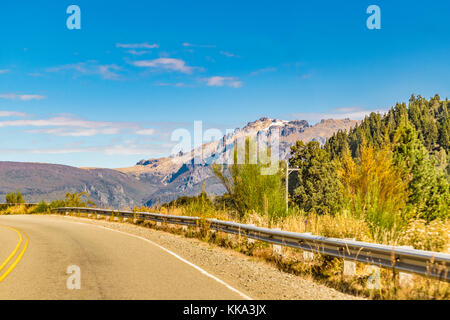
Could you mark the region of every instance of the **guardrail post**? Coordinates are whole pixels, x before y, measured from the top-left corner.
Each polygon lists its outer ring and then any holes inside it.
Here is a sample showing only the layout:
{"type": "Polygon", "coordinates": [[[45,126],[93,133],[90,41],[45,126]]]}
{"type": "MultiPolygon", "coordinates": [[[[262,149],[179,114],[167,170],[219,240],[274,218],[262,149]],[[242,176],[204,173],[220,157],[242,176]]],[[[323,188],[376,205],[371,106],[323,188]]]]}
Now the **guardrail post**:
{"type": "MultiPolygon", "coordinates": [[[[282,246],[277,244],[273,244],[273,253],[274,255],[278,255],[281,256],[282,254],[282,246]]],[[[275,228],[277,229],[273,229],[276,230],[282,230],[278,228],[275,228]]]]}
{"type": "Polygon", "coordinates": [[[355,276],[356,274],[356,264],[354,261],[344,260],[344,270],[343,272],[344,276],[355,276]]]}
{"type": "MultiPolygon", "coordinates": [[[[255,239],[254,239],[247,237],[247,240],[248,244],[254,244],[255,243],[255,239]]],[[[250,226],[256,226],[254,224],[250,224],[250,226]]]]}
{"type": "MultiPolygon", "coordinates": [[[[343,275],[346,276],[352,276],[356,275],[356,262],[354,261],[344,259],[344,266],[343,275]]],[[[345,240],[350,240],[355,241],[355,238],[348,238],[345,240]]]]}
{"type": "MultiPolygon", "coordinates": [[[[216,234],[216,230],[215,229],[211,229],[211,223],[210,225],[210,229],[211,235],[215,235],[216,234]]],[[[214,218],[210,220],[212,220],[213,221],[217,219],[214,218]]]]}
{"type": "Polygon", "coordinates": [[[377,266],[373,265],[369,265],[366,270],[370,276],[367,280],[366,285],[367,289],[373,290],[374,289],[380,289],[381,287],[381,283],[380,268],[377,266]]]}
{"type": "Polygon", "coordinates": [[[112,221],[117,221],[118,219],[117,215],[116,217],[114,210],[113,212],[112,210],[111,215],[109,220],[112,221]]]}
{"type": "MultiPolygon", "coordinates": [[[[309,262],[313,260],[314,258],[314,253],[312,252],[303,250],[303,260],[307,262],[309,262]]],[[[312,232],[308,232],[304,233],[307,234],[312,235],[312,232]]]]}
{"type": "MultiPolygon", "coordinates": [[[[407,287],[412,285],[413,279],[413,274],[405,272],[399,272],[399,285],[402,287],[407,287]]],[[[413,246],[400,246],[401,248],[414,249],[413,246]]]]}

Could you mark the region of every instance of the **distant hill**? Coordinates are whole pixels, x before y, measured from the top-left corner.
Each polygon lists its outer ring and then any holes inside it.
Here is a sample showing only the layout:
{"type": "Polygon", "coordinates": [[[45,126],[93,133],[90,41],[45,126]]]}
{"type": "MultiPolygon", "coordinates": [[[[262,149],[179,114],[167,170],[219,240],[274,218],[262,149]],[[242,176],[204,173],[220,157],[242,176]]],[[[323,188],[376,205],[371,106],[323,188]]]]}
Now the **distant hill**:
{"type": "Polygon", "coordinates": [[[127,207],[134,204],[140,204],[155,190],[151,183],[140,181],[128,175],[115,170],[107,169],[91,169],[87,170],[63,165],[32,163],[10,162],[0,162],[0,198],[4,198],[5,194],[17,189],[22,192],[27,202],[37,202],[43,200],[51,201],[49,200],[63,199],[65,192],[80,192],[85,191],[89,193],[94,201],[100,206],[127,207]]]}
{"type": "MultiPolygon", "coordinates": [[[[94,202],[103,207],[125,208],[143,204],[152,205],[158,202],[163,203],[173,200],[183,195],[194,195],[200,193],[204,181],[207,193],[222,194],[224,190],[221,184],[212,174],[209,161],[194,165],[194,156],[198,153],[194,150],[186,154],[156,159],[142,160],[132,167],[117,169],[86,168],[82,169],[63,165],[14,162],[0,162],[0,198],[4,198],[5,194],[20,188],[27,202],[47,201],[64,198],[64,192],[88,192],[94,202]]],[[[305,120],[285,121],[262,118],[256,121],[248,123],[244,128],[239,128],[224,138],[229,148],[236,138],[247,136],[265,135],[270,137],[277,128],[280,133],[280,150],[282,158],[287,158],[290,146],[298,140],[308,142],[312,140],[318,141],[322,144],[338,130],[348,131],[356,125],[358,121],[346,119],[342,120],[323,120],[312,127],[305,120]]],[[[224,147],[217,140],[201,146],[203,154],[216,155],[220,158],[224,156],[224,147]]]]}

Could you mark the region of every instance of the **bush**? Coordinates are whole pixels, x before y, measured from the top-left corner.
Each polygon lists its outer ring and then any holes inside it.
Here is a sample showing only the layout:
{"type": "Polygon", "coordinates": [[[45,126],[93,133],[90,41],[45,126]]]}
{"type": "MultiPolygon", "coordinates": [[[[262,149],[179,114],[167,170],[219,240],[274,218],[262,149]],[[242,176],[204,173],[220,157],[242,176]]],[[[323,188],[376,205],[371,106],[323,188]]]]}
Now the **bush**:
{"type": "Polygon", "coordinates": [[[5,197],[6,203],[11,204],[20,204],[25,203],[23,196],[18,189],[16,192],[12,192],[6,195],[5,197]]]}
{"type": "Polygon", "coordinates": [[[31,207],[30,213],[46,213],[50,211],[51,209],[51,205],[46,203],[45,201],[41,201],[38,205],[32,208],[31,207]]]}
{"type": "Polygon", "coordinates": [[[378,150],[371,145],[364,144],[361,148],[361,157],[355,161],[351,156],[349,152],[345,152],[341,159],[341,165],[338,172],[344,186],[344,193],[348,210],[357,218],[365,220],[368,224],[375,240],[380,241],[386,236],[385,232],[392,232],[396,235],[402,224],[409,194],[407,182],[403,178],[402,171],[393,165],[392,151],[387,145],[378,150]]]}
{"type": "Polygon", "coordinates": [[[284,198],[283,177],[280,163],[276,163],[278,170],[270,174],[263,174],[273,168],[274,163],[264,164],[261,159],[269,159],[270,149],[260,149],[258,154],[254,143],[250,143],[250,139],[248,137],[245,142],[245,148],[240,149],[235,147],[233,151],[233,164],[229,165],[225,165],[213,164],[212,168],[214,173],[224,186],[235,211],[237,212],[239,220],[243,221],[248,214],[252,212],[268,216],[270,221],[275,221],[286,214],[286,210],[284,198]],[[258,163],[255,163],[256,154],[259,155],[258,163]],[[244,161],[238,161],[238,155],[240,160],[244,161]]]}

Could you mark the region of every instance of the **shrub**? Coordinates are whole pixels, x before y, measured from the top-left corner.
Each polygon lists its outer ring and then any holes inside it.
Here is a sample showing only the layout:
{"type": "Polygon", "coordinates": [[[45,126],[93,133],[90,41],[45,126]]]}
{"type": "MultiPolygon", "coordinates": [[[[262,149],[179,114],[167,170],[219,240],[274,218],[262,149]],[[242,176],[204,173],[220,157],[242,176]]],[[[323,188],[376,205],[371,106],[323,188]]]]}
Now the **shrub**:
{"type": "Polygon", "coordinates": [[[30,213],[46,213],[50,211],[51,207],[51,205],[46,203],[45,201],[41,201],[38,205],[32,208],[31,207],[30,213]]]}
{"type": "Polygon", "coordinates": [[[251,143],[248,137],[245,142],[245,148],[240,149],[236,146],[233,151],[233,164],[229,165],[225,165],[213,164],[212,168],[214,173],[224,186],[228,194],[229,199],[237,213],[239,220],[243,221],[248,213],[255,212],[262,215],[268,215],[270,221],[275,221],[285,215],[285,207],[282,172],[280,163],[277,163],[277,170],[271,174],[264,174],[275,166],[273,163],[262,163],[270,158],[270,149],[260,149],[257,153],[255,143],[251,143]],[[254,161],[259,154],[258,162],[254,161]]]}
{"type": "Polygon", "coordinates": [[[25,203],[23,196],[18,189],[16,192],[12,192],[6,195],[5,197],[6,203],[11,204],[20,204],[25,203]]]}

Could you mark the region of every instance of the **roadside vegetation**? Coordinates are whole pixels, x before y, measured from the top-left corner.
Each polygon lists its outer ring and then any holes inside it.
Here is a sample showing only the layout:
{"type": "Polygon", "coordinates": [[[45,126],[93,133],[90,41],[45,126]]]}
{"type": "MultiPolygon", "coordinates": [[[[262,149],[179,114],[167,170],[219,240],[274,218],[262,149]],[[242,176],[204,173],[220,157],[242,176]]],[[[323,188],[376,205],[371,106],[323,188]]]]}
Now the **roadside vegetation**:
{"type": "Polygon", "coordinates": [[[49,203],[42,201],[36,204],[29,204],[25,203],[24,198],[19,189],[15,192],[10,193],[5,196],[6,204],[0,205],[0,214],[8,215],[11,214],[48,214],[52,213],[52,210],[61,207],[95,207],[95,203],[90,200],[90,196],[86,192],[72,193],[65,193],[65,200],[56,200],[49,203]]]}
{"type": "MultiPolygon", "coordinates": [[[[373,113],[348,132],[338,131],[322,146],[316,141],[305,143],[299,140],[290,150],[289,167],[299,169],[289,175],[289,211],[285,207],[286,162],[279,162],[279,171],[271,175],[262,175],[261,170],[267,165],[249,161],[254,148],[250,139],[246,140],[244,150],[234,150],[234,164],[226,166],[217,164],[212,167],[214,174],[223,184],[227,192],[222,196],[208,195],[204,186],[201,195],[190,197],[184,196],[165,204],[151,208],[135,206],[134,211],[144,211],[230,220],[266,227],[296,232],[309,232],[327,237],[345,238],[390,245],[410,246],[417,249],[450,253],[450,134],[449,101],[436,96],[429,100],[412,95],[408,105],[399,102],[384,115],[373,113]],[[239,153],[245,155],[243,164],[236,164],[239,153]]],[[[358,276],[347,278],[342,275],[342,260],[318,255],[311,261],[305,261],[300,250],[285,248],[282,257],[274,256],[270,245],[257,241],[250,245],[246,240],[219,233],[211,234],[204,230],[196,232],[175,227],[176,232],[198,237],[217,245],[233,248],[238,251],[274,263],[282,270],[311,277],[316,280],[344,291],[379,299],[450,299],[450,288],[447,283],[415,276],[410,287],[400,287],[397,273],[385,269],[381,271],[382,287],[377,290],[368,290],[365,285],[368,276],[365,264],[357,263],[358,276]]],[[[94,206],[87,194],[66,194],[65,200],[24,208],[20,203],[21,196],[17,192],[9,198],[18,206],[10,206],[1,211],[6,214],[51,212],[52,208],[64,206],[94,206]]],[[[263,150],[267,157],[272,150],[263,150]]],[[[145,221],[144,225],[155,225],[145,221]]]]}

